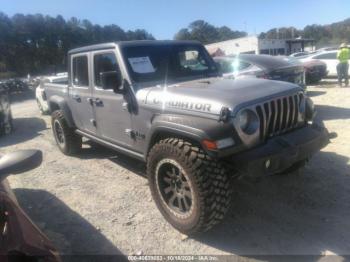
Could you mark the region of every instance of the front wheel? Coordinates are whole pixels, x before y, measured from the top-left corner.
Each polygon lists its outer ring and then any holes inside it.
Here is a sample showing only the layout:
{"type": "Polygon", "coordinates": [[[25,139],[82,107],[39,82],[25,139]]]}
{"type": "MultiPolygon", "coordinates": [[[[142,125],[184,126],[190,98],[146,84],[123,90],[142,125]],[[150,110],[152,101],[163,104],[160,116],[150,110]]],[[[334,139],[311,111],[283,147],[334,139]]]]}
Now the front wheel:
{"type": "Polygon", "coordinates": [[[69,127],[67,123],[61,110],[58,110],[53,112],[51,119],[52,128],[55,140],[61,152],[67,155],[72,155],[76,153],[81,149],[82,145],[82,138],[74,132],[74,129],[69,127]]]}
{"type": "Polygon", "coordinates": [[[230,180],[226,171],[220,162],[210,158],[203,150],[192,144],[181,139],[173,138],[168,138],[157,143],[150,151],[147,164],[147,171],[151,193],[160,211],[167,221],[179,231],[186,234],[192,234],[208,230],[221,221],[229,208],[231,200],[231,191],[230,180]]]}

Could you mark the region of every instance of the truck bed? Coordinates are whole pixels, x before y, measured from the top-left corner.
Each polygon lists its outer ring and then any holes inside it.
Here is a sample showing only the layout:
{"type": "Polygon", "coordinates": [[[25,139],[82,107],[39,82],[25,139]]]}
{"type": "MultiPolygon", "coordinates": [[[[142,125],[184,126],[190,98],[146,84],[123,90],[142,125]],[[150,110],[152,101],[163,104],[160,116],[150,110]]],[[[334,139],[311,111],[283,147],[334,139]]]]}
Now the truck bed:
{"type": "Polygon", "coordinates": [[[68,84],[50,83],[44,83],[44,88],[46,95],[47,100],[51,99],[49,98],[55,95],[58,95],[62,97],[62,96],[66,96],[68,92],[68,84]]]}

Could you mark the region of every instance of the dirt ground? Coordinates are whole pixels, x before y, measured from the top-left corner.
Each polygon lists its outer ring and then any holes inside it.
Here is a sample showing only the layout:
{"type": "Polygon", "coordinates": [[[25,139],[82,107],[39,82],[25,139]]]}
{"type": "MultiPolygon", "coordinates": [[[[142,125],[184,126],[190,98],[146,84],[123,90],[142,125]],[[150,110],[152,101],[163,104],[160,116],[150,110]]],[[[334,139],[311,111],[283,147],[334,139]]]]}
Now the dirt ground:
{"type": "Polygon", "coordinates": [[[323,82],[316,87],[308,87],[309,94],[313,99],[318,110],[317,121],[324,123],[330,132],[335,132],[339,135],[325,148],[314,157],[302,172],[281,176],[272,176],[256,180],[241,179],[235,182],[232,208],[225,221],[213,230],[195,238],[187,238],[175,230],[164,220],[151,198],[143,164],[119,154],[100,147],[85,145],[82,153],[77,157],[67,157],[60,153],[56,146],[51,132],[49,116],[41,116],[34,100],[29,96],[14,102],[12,107],[14,118],[15,132],[9,136],[0,138],[0,153],[10,152],[20,149],[38,148],[44,152],[44,160],[41,167],[29,172],[8,178],[20,203],[27,213],[55,244],[62,254],[170,254],[174,255],[193,254],[235,254],[247,259],[258,259],[258,255],[299,255],[350,254],[350,88],[337,88],[333,82],[323,82]]]}

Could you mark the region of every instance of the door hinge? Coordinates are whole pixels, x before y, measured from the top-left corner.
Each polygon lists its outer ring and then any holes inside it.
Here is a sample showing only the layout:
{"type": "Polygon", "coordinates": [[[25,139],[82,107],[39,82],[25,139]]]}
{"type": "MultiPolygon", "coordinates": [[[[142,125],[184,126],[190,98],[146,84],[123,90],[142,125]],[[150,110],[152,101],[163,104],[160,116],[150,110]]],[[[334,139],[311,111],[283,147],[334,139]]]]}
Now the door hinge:
{"type": "Polygon", "coordinates": [[[90,119],[91,124],[95,127],[97,126],[96,120],[94,119],[90,119]]]}
{"type": "Polygon", "coordinates": [[[125,129],[125,132],[130,138],[135,139],[136,138],[134,130],[130,129],[125,129]]]}

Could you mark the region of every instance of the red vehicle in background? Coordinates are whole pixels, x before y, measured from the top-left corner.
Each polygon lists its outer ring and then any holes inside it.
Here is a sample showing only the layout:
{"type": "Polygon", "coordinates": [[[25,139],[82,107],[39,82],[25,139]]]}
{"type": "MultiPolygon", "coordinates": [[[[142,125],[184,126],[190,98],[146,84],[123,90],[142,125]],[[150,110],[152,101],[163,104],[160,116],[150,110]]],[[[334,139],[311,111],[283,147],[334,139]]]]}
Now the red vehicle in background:
{"type": "Polygon", "coordinates": [[[42,161],[42,155],[41,151],[35,150],[24,150],[4,155],[0,159],[0,261],[10,262],[15,261],[19,261],[24,262],[29,261],[56,262],[61,261],[55,248],[50,241],[30,219],[19,205],[15,196],[6,179],[10,174],[19,174],[34,168],[40,165],[42,161]]]}

